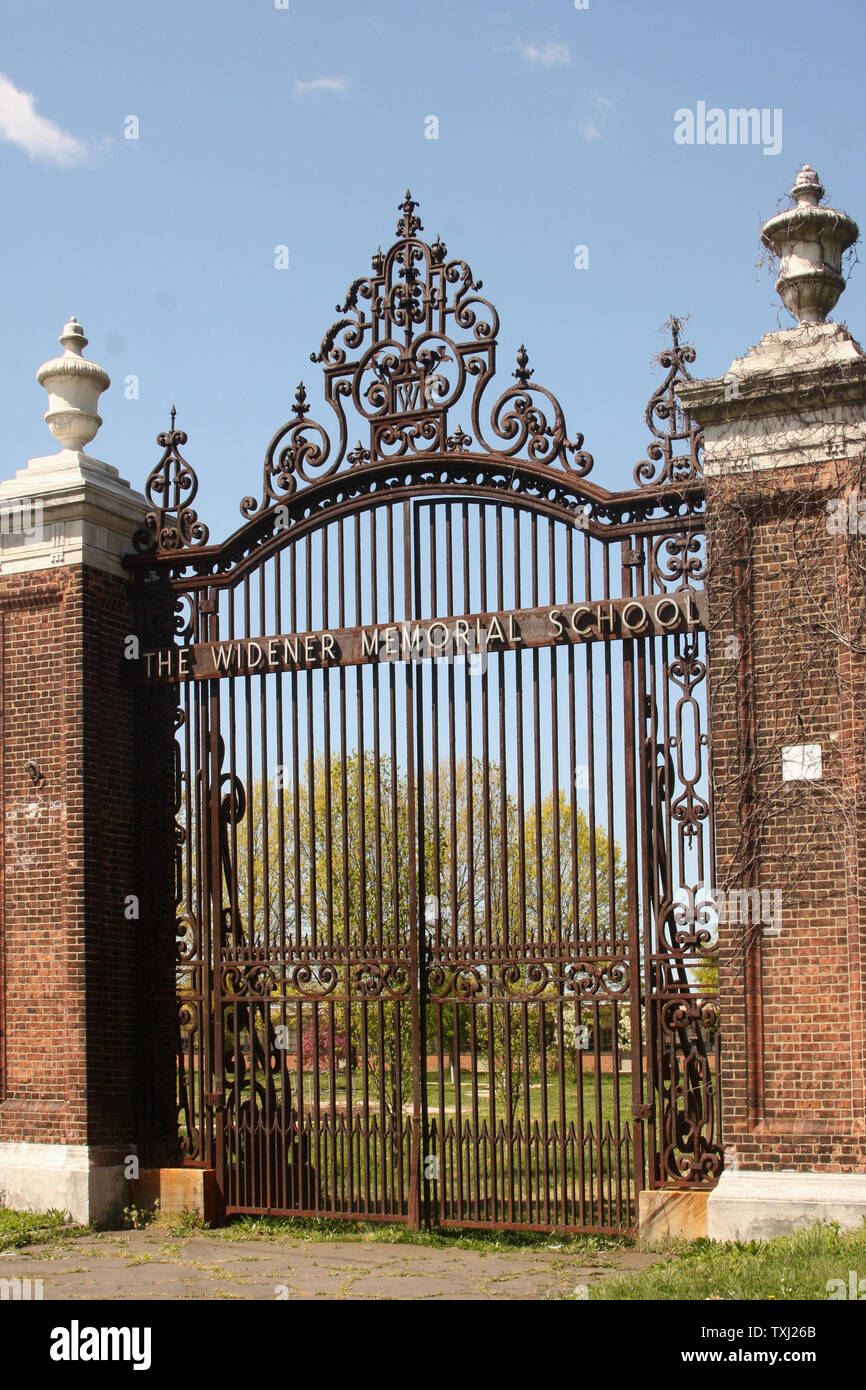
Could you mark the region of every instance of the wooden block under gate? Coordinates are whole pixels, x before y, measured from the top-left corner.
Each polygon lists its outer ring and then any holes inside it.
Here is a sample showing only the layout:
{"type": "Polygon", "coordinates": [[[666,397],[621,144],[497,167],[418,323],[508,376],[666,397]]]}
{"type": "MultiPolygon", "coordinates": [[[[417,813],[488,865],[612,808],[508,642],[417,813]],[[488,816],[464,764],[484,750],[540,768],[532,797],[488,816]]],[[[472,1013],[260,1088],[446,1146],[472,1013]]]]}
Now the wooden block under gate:
{"type": "Polygon", "coordinates": [[[217,1211],[215,1173],[214,1169],[187,1167],[142,1168],[138,1179],[132,1182],[133,1202],[143,1210],[153,1208],[158,1201],[160,1211],[177,1213],[187,1210],[192,1210],[209,1222],[215,1221],[217,1211]]]}
{"type": "Polygon", "coordinates": [[[707,1204],[711,1189],[693,1191],[672,1188],[641,1191],[638,1200],[639,1246],[646,1249],[654,1249],[666,1239],[676,1238],[692,1240],[707,1236],[707,1204]]]}

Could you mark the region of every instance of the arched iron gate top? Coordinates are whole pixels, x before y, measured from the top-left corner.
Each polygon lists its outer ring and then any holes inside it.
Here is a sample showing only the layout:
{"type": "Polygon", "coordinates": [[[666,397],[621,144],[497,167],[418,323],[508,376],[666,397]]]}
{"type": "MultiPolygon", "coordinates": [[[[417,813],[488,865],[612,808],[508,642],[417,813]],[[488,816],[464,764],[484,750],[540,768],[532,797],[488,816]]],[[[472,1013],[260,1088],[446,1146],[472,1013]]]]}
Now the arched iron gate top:
{"type": "Polygon", "coordinates": [[[241,499],[242,526],[220,544],[209,544],[209,531],[194,508],[200,480],[180,449],[189,442],[172,409],[170,429],[157,437],[164,453],[149,475],[144,489],[151,506],[127,563],[132,571],[151,570],[195,588],[214,581],[231,585],[275,550],[341,515],[415,496],[462,495],[517,505],[576,525],[607,541],[638,534],[692,534],[703,507],[702,434],[678,401],[677,387],[688,380],[695,349],[680,342],[681,320],[669,320],[672,342],[657,359],[666,373],[646,407],[646,421],[652,436],[646,455],[634,468],[635,489],[612,492],[590,478],[594,462],[579,431],[571,438],[557,396],[536,381],[525,346],[519,347],[512,385],[494,395],[499,315],[465,261],[449,257],[443,241],[423,241],[416,203],[407,190],[392,247],[374,254],[370,274],[355,279],[312,360],[323,368],[325,400],[332,413],[332,432],[311,418],[304,382],[298,384],[290,420],[273,435],[265,453],[260,496],[241,499]],[[348,443],[357,426],[367,437],[348,443]]]}

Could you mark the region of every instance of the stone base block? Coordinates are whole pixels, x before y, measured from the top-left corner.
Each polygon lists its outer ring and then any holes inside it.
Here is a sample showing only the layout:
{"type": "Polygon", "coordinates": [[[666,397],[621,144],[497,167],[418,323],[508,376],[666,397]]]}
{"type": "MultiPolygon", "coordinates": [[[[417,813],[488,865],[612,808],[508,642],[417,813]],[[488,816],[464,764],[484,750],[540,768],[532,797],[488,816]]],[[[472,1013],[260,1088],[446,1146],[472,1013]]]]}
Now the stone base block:
{"type": "Polygon", "coordinates": [[[707,1236],[707,1213],[708,1191],[691,1191],[679,1189],[643,1190],[639,1195],[639,1245],[645,1249],[653,1249],[669,1238],[694,1239],[707,1236]]]}
{"type": "Polygon", "coordinates": [[[708,1202],[707,1232],[711,1239],[719,1241],[760,1239],[786,1234],[820,1221],[835,1222],[847,1229],[860,1227],[866,1215],[866,1173],[844,1174],[823,1173],[767,1172],[740,1169],[723,1173],[708,1202]]]}
{"type": "Polygon", "coordinates": [[[132,1183],[134,1204],[144,1210],[149,1210],[159,1204],[160,1211],[177,1213],[190,1209],[212,1224],[217,1219],[217,1195],[214,1170],[188,1167],[142,1169],[138,1179],[132,1183]]]}
{"type": "Polygon", "coordinates": [[[123,1154],[87,1146],[21,1142],[1,1142],[0,1147],[0,1205],[41,1214],[55,1209],[65,1213],[76,1223],[98,1225],[110,1224],[129,1201],[130,1185],[124,1175],[123,1154]]]}

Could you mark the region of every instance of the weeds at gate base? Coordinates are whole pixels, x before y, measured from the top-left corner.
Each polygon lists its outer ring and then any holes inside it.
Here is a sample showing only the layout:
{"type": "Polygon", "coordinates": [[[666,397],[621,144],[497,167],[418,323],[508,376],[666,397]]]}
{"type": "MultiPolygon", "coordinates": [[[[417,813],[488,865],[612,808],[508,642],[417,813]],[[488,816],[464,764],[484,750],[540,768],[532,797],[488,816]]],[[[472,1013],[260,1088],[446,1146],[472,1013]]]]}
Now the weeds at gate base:
{"type": "Polygon", "coordinates": [[[117,1223],[117,1229],[143,1229],[157,1218],[155,1209],[140,1208],[133,1204],[129,1204],[121,1210],[117,1223]]]}
{"type": "Polygon", "coordinates": [[[635,1246],[629,1237],[561,1234],[557,1232],[507,1231],[469,1232],[455,1228],[440,1228],[424,1231],[414,1231],[404,1224],[366,1223],[358,1221],[270,1216],[254,1217],[235,1217],[224,1227],[210,1233],[222,1240],[237,1241],[254,1238],[265,1239],[292,1238],[303,1241],[334,1242],[348,1240],[397,1245],[412,1245],[438,1249],[446,1248],[485,1253],[497,1253],[505,1251],[551,1250],[588,1257],[635,1246]]]}
{"type": "Polygon", "coordinates": [[[210,1230],[209,1222],[197,1211],[191,1208],[184,1208],[174,1212],[160,1212],[153,1224],[165,1230],[171,1235],[180,1237],[198,1232],[210,1230]]]}
{"type": "Polygon", "coordinates": [[[184,1208],[179,1211],[163,1211],[158,1200],[144,1209],[131,1204],[123,1208],[118,1224],[118,1229],[127,1229],[140,1230],[152,1228],[177,1236],[182,1236],[210,1228],[208,1223],[194,1208],[184,1208]]]}
{"type": "Polygon", "coordinates": [[[820,1223],[792,1234],[763,1241],[717,1243],[704,1238],[691,1242],[673,1242],[663,1250],[661,1261],[642,1273],[615,1275],[589,1288],[590,1301],[682,1300],[827,1301],[828,1282],[854,1269],[866,1276],[866,1217],[862,1228],[842,1231],[837,1223],[820,1223]]]}
{"type": "Polygon", "coordinates": [[[64,1242],[69,1236],[84,1234],[89,1228],[74,1225],[66,1214],[56,1210],[40,1214],[0,1207],[0,1254],[8,1254],[27,1246],[38,1244],[46,1245],[64,1242]]]}
{"type": "MultiPolygon", "coordinates": [[[[219,1240],[237,1242],[252,1239],[312,1241],[323,1242],[353,1241],[422,1246],[434,1249],[447,1248],[484,1253],[509,1251],[550,1250],[583,1257],[598,1257],[608,1251],[633,1248],[635,1242],[629,1237],[563,1234],[556,1232],[509,1231],[469,1232],[450,1227],[417,1232],[401,1224],[369,1223],[321,1218],[299,1218],[272,1216],[231,1218],[225,1227],[212,1228],[193,1208],[175,1212],[161,1211],[158,1204],[146,1209],[130,1204],[121,1210],[111,1230],[147,1230],[180,1238],[199,1232],[219,1240]]],[[[94,1228],[74,1224],[61,1212],[37,1214],[0,1208],[0,1255],[33,1244],[65,1243],[69,1238],[95,1234],[94,1228]]]]}
{"type": "Polygon", "coordinates": [[[635,1243],[632,1238],[614,1235],[581,1235],[531,1231],[506,1231],[476,1232],[444,1227],[416,1232],[403,1223],[368,1223],[352,1220],[279,1216],[241,1216],[229,1218],[224,1226],[213,1227],[193,1208],[175,1212],[160,1211],[158,1203],[146,1210],[130,1206],[124,1208],[120,1229],[150,1229],[181,1237],[200,1231],[222,1241],[239,1242],[250,1239],[313,1241],[321,1242],[360,1241],[368,1243],[401,1244],[492,1253],[505,1251],[552,1250],[589,1257],[615,1250],[632,1248],[635,1243]]]}

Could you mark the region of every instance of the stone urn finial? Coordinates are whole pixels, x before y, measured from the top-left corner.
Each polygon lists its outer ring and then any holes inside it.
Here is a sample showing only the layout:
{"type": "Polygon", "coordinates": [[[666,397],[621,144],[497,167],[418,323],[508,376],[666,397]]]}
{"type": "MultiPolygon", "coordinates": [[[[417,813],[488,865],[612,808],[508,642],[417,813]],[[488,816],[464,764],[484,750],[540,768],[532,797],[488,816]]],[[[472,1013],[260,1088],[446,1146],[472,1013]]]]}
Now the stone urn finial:
{"type": "Polygon", "coordinates": [[[48,392],[49,406],[44,418],[54,436],[66,450],[79,451],[94,438],[102,423],[97,408],[100,394],[110,386],[110,379],[102,367],[82,357],[82,351],[88,342],[78,321],[73,315],[64,327],[58,342],[65,348],[63,356],[54,358],[43,364],[36,374],[37,380],[48,392]]]}
{"type": "Polygon", "coordinates": [[[762,227],[762,243],[779,257],[779,275],[776,288],[784,304],[800,324],[823,322],[845,288],[845,281],[841,273],[842,253],[858,239],[859,231],[856,223],[843,212],[818,205],[825,191],[816,172],[807,164],[799,171],[791,192],[795,206],[769,219],[762,227]]]}

